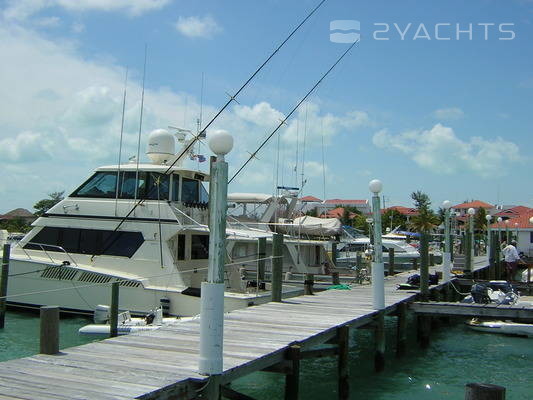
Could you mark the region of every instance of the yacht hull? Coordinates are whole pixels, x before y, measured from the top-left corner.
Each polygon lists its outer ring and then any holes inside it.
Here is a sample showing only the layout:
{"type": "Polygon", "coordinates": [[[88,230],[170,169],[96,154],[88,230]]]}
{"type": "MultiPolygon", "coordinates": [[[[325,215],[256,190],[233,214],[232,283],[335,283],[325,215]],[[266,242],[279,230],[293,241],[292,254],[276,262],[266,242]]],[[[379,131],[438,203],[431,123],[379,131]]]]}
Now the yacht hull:
{"type": "MultiPolygon", "coordinates": [[[[64,272],[52,274],[44,272],[51,268],[60,268],[53,264],[12,258],[10,262],[10,276],[8,284],[8,305],[25,308],[37,308],[44,305],[56,305],[66,312],[81,314],[92,314],[97,304],[109,304],[111,300],[111,282],[117,278],[103,274],[83,275],[83,271],[72,268],[64,268],[64,272]]],[[[176,316],[194,316],[200,312],[200,299],[199,292],[191,294],[184,294],[176,288],[156,288],[144,287],[141,281],[124,281],[120,287],[120,298],[119,305],[120,309],[128,310],[135,315],[145,314],[161,305],[161,299],[167,299],[169,315],[176,316]]],[[[263,291],[258,293],[225,293],[224,310],[229,311],[268,302],[271,297],[270,292],[263,291]]],[[[298,296],[302,289],[294,288],[284,288],[284,297],[298,296]]]]}

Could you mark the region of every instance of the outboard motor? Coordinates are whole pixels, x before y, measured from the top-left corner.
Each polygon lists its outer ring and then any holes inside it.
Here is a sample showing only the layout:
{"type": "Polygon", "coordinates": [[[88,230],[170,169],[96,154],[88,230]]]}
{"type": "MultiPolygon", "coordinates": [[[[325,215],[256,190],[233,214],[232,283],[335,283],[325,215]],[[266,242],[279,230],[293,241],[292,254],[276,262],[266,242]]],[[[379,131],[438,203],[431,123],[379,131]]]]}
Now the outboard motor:
{"type": "Polygon", "coordinates": [[[109,313],[110,307],[106,305],[97,305],[94,311],[93,319],[95,324],[104,324],[108,322],[110,317],[109,318],[109,313]]]}
{"type": "Polygon", "coordinates": [[[490,302],[490,298],[488,294],[488,289],[486,285],[477,283],[472,286],[471,291],[471,295],[475,303],[486,304],[490,302]]]}

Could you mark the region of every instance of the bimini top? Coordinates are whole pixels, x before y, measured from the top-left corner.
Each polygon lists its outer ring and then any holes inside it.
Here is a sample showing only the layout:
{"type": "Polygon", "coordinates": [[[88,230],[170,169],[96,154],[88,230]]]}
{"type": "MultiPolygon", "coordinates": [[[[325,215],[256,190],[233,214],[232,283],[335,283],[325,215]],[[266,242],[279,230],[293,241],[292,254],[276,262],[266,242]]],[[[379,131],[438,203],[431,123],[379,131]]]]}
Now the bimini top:
{"type": "Polygon", "coordinates": [[[228,196],[228,201],[238,203],[259,203],[263,204],[271,202],[275,196],[269,194],[255,193],[229,193],[228,196]]]}

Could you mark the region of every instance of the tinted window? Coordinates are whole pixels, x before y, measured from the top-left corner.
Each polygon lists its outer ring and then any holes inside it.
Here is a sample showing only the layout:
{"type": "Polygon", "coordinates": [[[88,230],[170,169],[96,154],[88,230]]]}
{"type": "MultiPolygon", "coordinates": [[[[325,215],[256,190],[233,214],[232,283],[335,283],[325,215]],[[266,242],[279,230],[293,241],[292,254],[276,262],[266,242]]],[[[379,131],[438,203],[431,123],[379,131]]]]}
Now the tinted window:
{"type": "Polygon", "coordinates": [[[199,196],[199,181],[187,178],[182,178],[182,182],[181,201],[187,203],[191,203],[198,202],[199,196]]]}
{"type": "Polygon", "coordinates": [[[78,197],[112,198],[116,197],[116,190],[117,172],[97,172],[76,190],[71,196],[78,197]]]}
{"type": "Polygon", "coordinates": [[[209,255],[209,235],[191,235],[191,259],[207,259],[209,255]]]}
{"type": "Polygon", "coordinates": [[[158,200],[162,199],[167,200],[169,199],[169,184],[170,176],[158,173],[147,173],[146,175],[147,181],[145,191],[143,198],[154,200],[158,200]]]}
{"type": "Polygon", "coordinates": [[[185,258],[185,235],[180,234],[179,236],[178,234],[178,252],[177,256],[178,260],[184,260],[185,258]]]}
{"type": "Polygon", "coordinates": [[[56,247],[61,247],[70,253],[97,255],[103,254],[108,255],[130,257],[134,254],[144,241],[141,232],[115,232],[108,230],[99,230],[68,228],[63,228],[45,227],[33,238],[31,239],[31,243],[25,245],[24,249],[42,249],[38,244],[43,244],[46,251],[61,251],[56,247]]]}
{"type": "Polygon", "coordinates": [[[200,196],[199,201],[203,203],[208,203],[209,199],[209,197],[208,193],[203,184],[200,183],[199,185],[200,191],[200,196]]]}
{"type": "Polygon", "coordinates": [[[172,200],[175,201],[179,201],[179,189],[180,177],[178,174],[174,174],[173,176],[172,187],[172,200]]]}

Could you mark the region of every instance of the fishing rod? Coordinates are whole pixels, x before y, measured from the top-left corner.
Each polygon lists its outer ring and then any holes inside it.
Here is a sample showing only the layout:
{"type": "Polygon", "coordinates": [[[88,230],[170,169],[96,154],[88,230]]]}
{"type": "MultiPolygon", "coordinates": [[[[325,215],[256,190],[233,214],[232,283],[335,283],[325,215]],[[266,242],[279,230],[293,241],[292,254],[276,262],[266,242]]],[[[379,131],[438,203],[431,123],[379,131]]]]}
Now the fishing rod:
{"type": "MultiPolygon", "coordinates": [[[[321,0],[319,3],[291,32],[267,58],[241,86],[237,91],[219,110],[211,119],[204,128],[200,130],[200,131],[181,152],[163,174],[165,175],[169,174],[172,168],[190,149],[196,142],[200,138],[204,136],[206,131],[221,114],[236,98],[248,85],[256,76],[270,61],[279,51],[310,18],[327,0],[321,0]]],[[[124,216],[113,231],[112,237],[136,209],[140,205],[144,202],[145,199],[139,199],[125,217],[124,216]]],[[[107,249],[117,240],[118,236],[107,245],[104,248],[103,252],[107,249]]],[[[92,259],[97,255],[95,254],[90,258],[92,259]]],[[[144,91],[144,83],[143,85],[143,93],[144,91]]]]}
{"type": "Polygon", "coordinates": [[[359,39],[349,46],[335,62],[321,77],[314,85],[306,94],[292,109],[286,117],[282,119],[275,129],[266,137],[260,145],[250,156],[237,171],[231,178],[228,182],[229,185],[234,179],[246,166],[257,154],[267,143],[272,137],[286,122],[292,115],[300,106],[314,91],[318,86],[329,74],[335,67],[348,53],[359,41],[359,39]]]}

